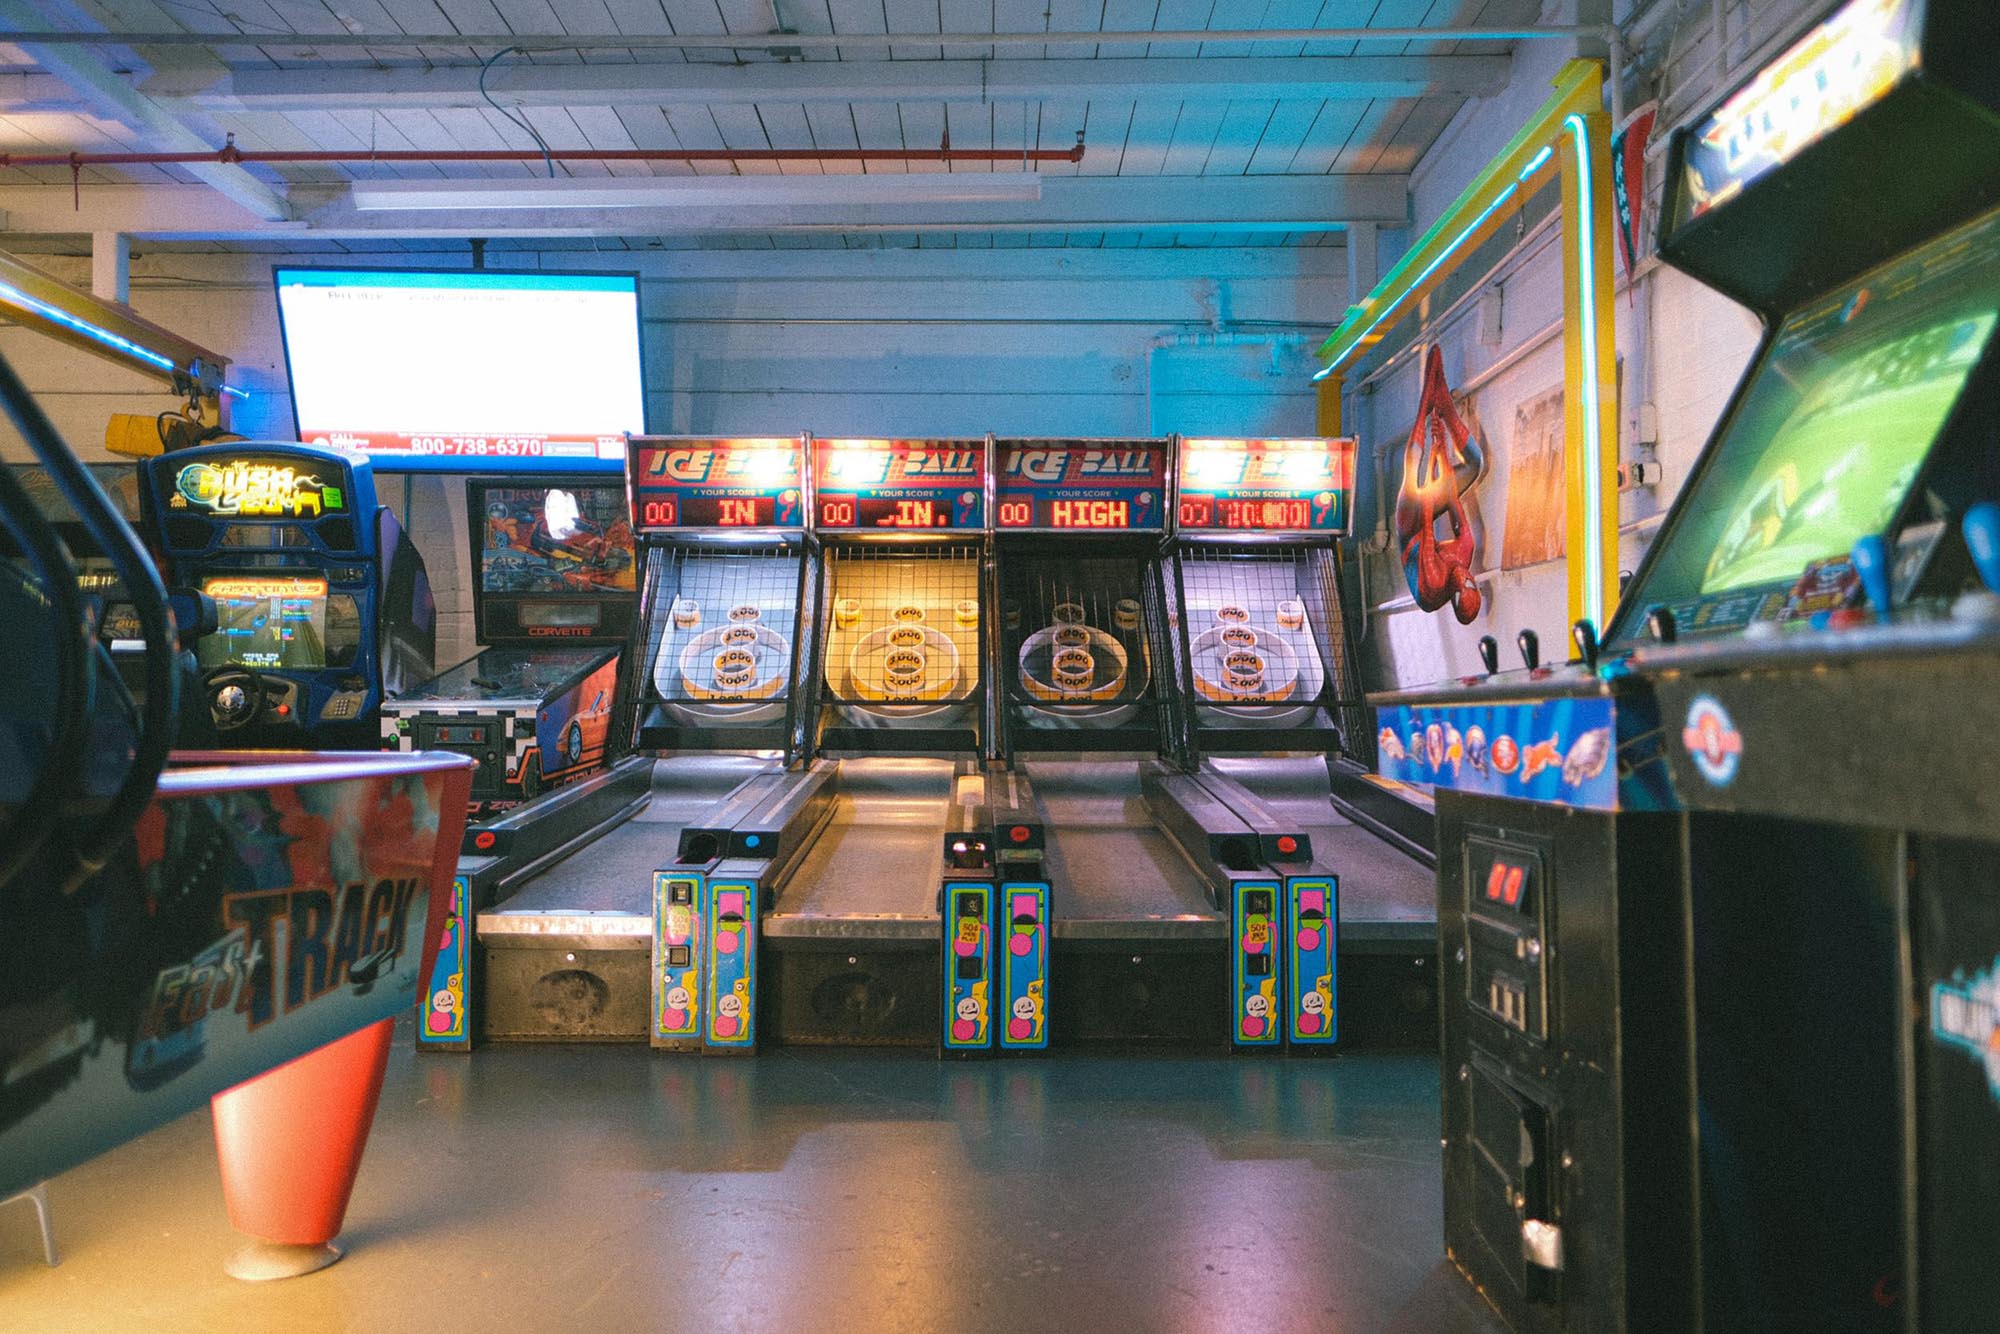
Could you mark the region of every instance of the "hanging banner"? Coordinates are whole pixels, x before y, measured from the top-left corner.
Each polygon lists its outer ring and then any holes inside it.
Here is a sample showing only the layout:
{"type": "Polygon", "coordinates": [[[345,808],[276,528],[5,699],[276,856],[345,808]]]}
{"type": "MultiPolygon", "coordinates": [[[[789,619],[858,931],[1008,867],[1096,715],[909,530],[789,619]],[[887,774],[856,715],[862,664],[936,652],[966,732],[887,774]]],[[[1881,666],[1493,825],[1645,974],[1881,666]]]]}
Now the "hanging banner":
{"type": "Polygon", "coordinates": [[[1468,510],[1474,492],[1488,472],[1489,460],[1484,443],[1474,435],[1453,401],[1444,373],[1441,351],[1434,343],[1426,354],[1418,414],[1405,448],[1401,483],[1395,510],[1399,547],[1410,592],[1422,610],[1433,613],[1450,604],[1460,624],[1470,624],[1478,615],[1484,599],[1475,581],[1474,562],[1478,552],[1478,537],[1468,510]],[[1440,535],[1440,520],[1450,531],[1440,535]]]}
{"type": "Polygon", "coordinates": [[[1657,115],[1657,104],[1650,104],[1629,118],[1613,137],[1611,157],[1613,193],[1620,245],[1629,281],[1639,259],[1645,199],[1644,156],[1657,115]]]}

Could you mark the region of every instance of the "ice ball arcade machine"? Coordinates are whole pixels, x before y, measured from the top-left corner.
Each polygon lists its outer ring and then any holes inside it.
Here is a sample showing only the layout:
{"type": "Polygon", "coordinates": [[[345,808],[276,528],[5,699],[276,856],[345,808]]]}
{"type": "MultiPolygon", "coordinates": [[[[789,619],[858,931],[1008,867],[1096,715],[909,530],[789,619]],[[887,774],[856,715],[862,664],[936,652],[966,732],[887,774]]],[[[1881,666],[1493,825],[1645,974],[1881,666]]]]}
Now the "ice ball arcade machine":
{"type": "Polygon", "coordinates": [[[1229,881],[1229,919],[1232,1043],[1246,1048],[1313,1047],[1335,1039],[1339,881],[1315,855],[1312,838],[1298,822],[1274,809],[1274,797],[1303,778],[1317,807],[1326,808],[1327,759],[1337,754],[1359,687],[1350,674],[1336,543],[1350,529],[1355,441],[1350,439],[1180,439],[1169,609],[1186,707],[1184,762],[1219,805],[1259,836],[1253,859],[1266,875],[1229,881]]]}
{"type": "Polygon", "coordinates": [[[636,584],[634,544],[622,480],[602,475],[473,479],[467,483],[477,641],[490,647],[384,705],[381,727],[384,748],[457,751],[478,762],[471,793],[478,815],[496,813],[604,768],[614,747],[611,732],[622,648],[631,630],[636,584]]]}
{"type": "Polygon", "coordinates": [[[219,630],[196,641],[203,697],[224,746],[377,749],[382,700],[430,676],[435,648],[435,608],[423,559],[393,514],[377,498],[373,469],[365,457],[304,444],[239,442],[197,447],[161,455],[144,464],[143,505],[166,562],[169,583],[203,592],[216,604],[219,630]]]}

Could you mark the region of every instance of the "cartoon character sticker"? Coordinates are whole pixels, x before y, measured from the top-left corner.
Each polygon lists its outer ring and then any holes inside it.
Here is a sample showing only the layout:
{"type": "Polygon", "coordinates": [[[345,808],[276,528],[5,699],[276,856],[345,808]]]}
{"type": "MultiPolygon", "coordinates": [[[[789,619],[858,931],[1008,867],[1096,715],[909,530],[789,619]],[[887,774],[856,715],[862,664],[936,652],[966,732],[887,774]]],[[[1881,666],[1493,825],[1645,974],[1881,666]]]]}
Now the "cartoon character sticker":
{"type": "Polygon", "coordinates": [[[1492,741],[1491,752],[1491,761],[1493,769],[1503,777],[1514,773],[1520,762],[1520,752],[1518,744],[1511,735],[1502,734],[1492,741]]]}
{"type": "Polygon", "coordinates": [[[465,1039],[468,1012],[465,1000],[465,955],[462,923],[468,907],[469,887],[464,877],[455,877],[451,891],[450,906],[439,940],[419,1031],[420,1040],[431,1042],[452,1042],[465,1039]]]}
{"type": "Polygon", "coordinates": [[[1317,1037],[1327,1029],[1333,1010],[1330,975],[1319,978],[1313,988],[1304,992],[1300,999],[1300,1012],[1296,1024],[1298,1035],[1305,1037],[1317,1037]]]}
{"type": "Polygon", "coordinates": [[[1275,1007],[1275,978],[1266,978],[1258,988],[1246,997],[1239,1031],[1245,1039],[1261,1041],[1267,1039],[1275,1033],[1273,1018],[1275,1007]]]}
{"type": "Polygon", "coordinates": [[[1032,1045],[1040,1042],[1044,1020],[1043,997],[1043,984],[1039,978],[1028,983],[1027,992],[1013,1001],[1007,1034],[1012,1041],[1026,1045],[1032,1045]]]}
{"type": "Polygon", "coordinates": [[[694,998],[698,990],[696,971],[690,969],[675,982],[669,973],[669,985],[664,989],[658,1027],[661,1034],[684,1034],[692,1031],[695,1017],[694,998]]]}
{"type": "Polygon", "coordinates": [[[1484,729],[1477,725],[1472,725],[1466,729],[1464,736],[1465,757],[1475,773],[1484,775],[1488,768],[1488,756],[1487,737],[1484,729]]]}
{"type": "Polygon", "coordinates": [[[972,1045],[983,1043],[988,1016],[987,998],[988,984],[984,979],[972,983],[968,994],[960,998],[955,1004],[951,1029],[954,1042],[972,1045]]]}
{"type": "Polygon", "coordinates": [[[1714,787],[1725,787],[1732,783],[1740,766],[1744,749],[1744,740],[1724,706],[1712,696],[1704,694],[1695,698],[1690,705],[1682,735],[1683,743],[1701,777],[1714,787]]]}
{"type": "Polygon", "coordinates": [[[1378,745],[1382,759],[1390,761],[1404,761],[1408,754],[1398,734],[1391,728],[1385,727],[1379,732],[1378,745]]]}
{"type": "Polygon", "coordinates": [[[1533,743],[1521,756],[1521,779],[1524,784],[1532,782],[1543,769],[1560,766],[1562,762],[1562,752],[1560,746],[1560,734],[1555,734],[1541,742],[1533,743]]]}
{"type": "Polygon", "coordinates": [[[738,978],[731,991],[718,998],[713,1027],[714,1035],[719,1039],[734,1039],[747,1034],[749,983],[748,978],[738,978]]]}

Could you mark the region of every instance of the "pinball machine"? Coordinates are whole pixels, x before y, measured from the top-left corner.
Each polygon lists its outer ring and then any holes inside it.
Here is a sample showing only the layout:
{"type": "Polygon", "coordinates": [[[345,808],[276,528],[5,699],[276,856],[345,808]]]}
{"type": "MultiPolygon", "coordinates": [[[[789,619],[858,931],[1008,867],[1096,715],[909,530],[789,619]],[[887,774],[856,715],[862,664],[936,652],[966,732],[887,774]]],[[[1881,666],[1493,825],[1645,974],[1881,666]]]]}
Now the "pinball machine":
{"type": "Polygon", "coordinates": [[[142,463],[142,508],[170,584],[205,594],[215,605],[219,627],[196,644],[205,704],[222,745],[233,747],[379,749],[379,714],[384,701],[432,674],[437,616],[422,556],[377,494],[373,468],[365,457],[304,444],[234,442],[173,451],[142,463]]]}
{"type": "Polygon", "coordinates": [[[1449,959],[1444,1028],[1445,1226],[1451,1257],[1515,1328],[1952,1329],[1990,1325],[2000,1286],[1984,1242],[2000,1219],[2000,1022],[1992,980],[2000,965],[1991,719],[2000,581],[2000,360],[1991,349],[2000,300],[2000,98],[1984,56],[2000,45],[2000,11],[1981,3],[1858,0],[1839,6],[1671,142],[1660,232],[1661,258],[1756,311],[1764,339],[1604,633],[1579,622],[1572,661],[1502,673],[1489,643],[1486,676],[1381,697],[1384,769],[1437,785],[1440,929],[1449,959]]]}
{"type": "Polygon", "coordinates": [[[468,514],[477,516],[472,543],[476,640],[487,648],[448,671],[403,692],[382,707],[381,730],[384,749],[452,750],[475,759],[474,817],[495,814],[605,768],[615,752],[610,733],[621,650],[629,635],[637,588],[633,544],[622,483],[600,477],[536,478],[529,481],[477,479],[468,482],[468,514]]]}

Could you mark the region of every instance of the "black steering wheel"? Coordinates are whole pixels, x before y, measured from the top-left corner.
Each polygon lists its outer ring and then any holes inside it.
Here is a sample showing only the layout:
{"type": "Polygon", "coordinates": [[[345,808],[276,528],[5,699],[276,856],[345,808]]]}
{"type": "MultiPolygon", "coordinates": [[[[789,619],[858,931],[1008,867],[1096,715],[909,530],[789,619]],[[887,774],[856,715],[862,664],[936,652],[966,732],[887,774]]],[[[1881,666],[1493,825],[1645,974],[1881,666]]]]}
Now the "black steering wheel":
{"type": "Polygon", "coordinates": [[[217,732],[229,732],[251,725],[263,717],[266,706],[265,682],[261,674],[249,667],[238,663],[225,663],[204,673],[201,684],[217,732]]]}

